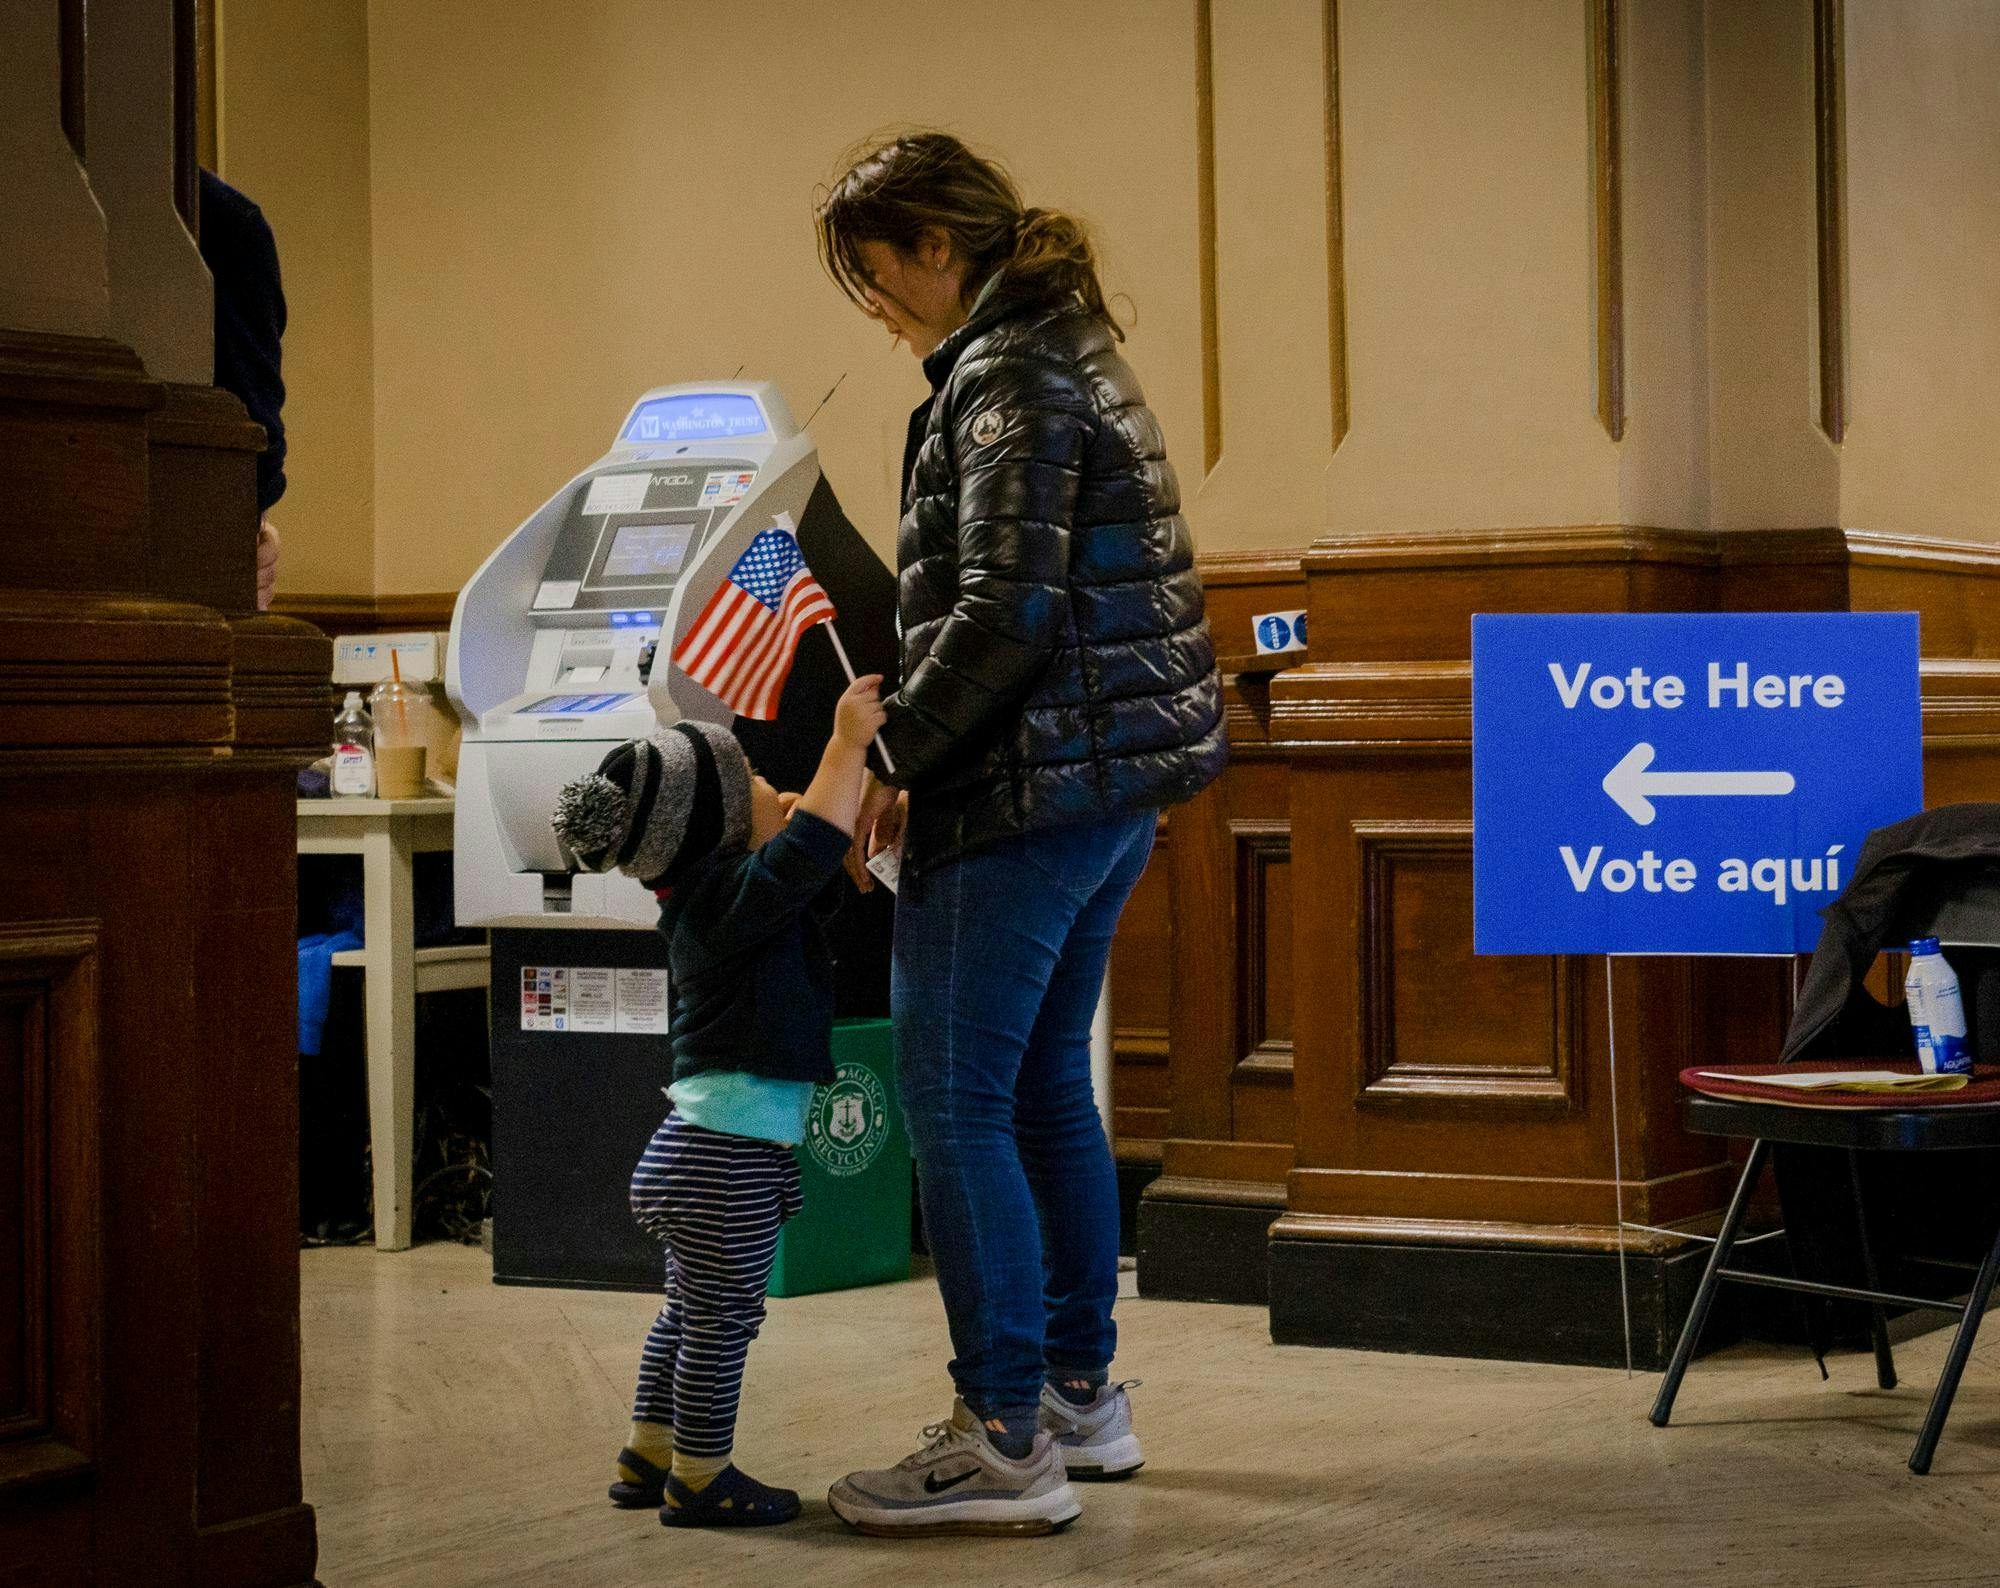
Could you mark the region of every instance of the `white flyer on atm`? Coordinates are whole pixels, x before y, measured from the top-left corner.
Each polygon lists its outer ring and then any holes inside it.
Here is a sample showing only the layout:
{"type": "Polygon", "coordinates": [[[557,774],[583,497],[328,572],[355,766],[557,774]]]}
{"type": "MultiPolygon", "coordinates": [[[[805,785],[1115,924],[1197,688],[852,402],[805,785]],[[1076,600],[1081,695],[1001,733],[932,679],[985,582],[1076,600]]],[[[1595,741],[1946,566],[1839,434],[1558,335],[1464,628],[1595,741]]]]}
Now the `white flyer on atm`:
{"type": "Polygon", "coordinates": [[[621,968],[616,971],[616,1031],[623,1034],[666,1034],[669,1028],[668,974],[664,969],[638,968],[621,968]]]}

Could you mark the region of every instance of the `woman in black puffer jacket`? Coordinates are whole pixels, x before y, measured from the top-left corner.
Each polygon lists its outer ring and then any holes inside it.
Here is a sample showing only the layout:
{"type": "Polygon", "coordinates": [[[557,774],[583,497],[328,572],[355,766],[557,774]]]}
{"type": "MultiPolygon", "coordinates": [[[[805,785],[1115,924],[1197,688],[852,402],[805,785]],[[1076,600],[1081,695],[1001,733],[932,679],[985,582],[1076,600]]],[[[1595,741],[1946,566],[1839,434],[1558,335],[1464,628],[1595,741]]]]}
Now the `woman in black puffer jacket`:
{"type": "Polygon", "coordinates": [[[965,1410],[912,1465],[843,1479],[830,1498],[850,1522],[900,1532],[959,1530],[970,1522],[1045,1532],[1077,1514],[1065,1475],[1122,1476],[1140,1463],[1124,1391],[1110,1385],[1118,1226],[1115,1172],[1091,1091],[1088,1038],[1118,916],[1149,855],[1159,808],[1190,798],[1217,775],[1226,756],[1218,677],[1175,475],[1107,309],[1084,228],[1062,213],[1025,208],[1007,175],[946,134],[926,132],[869,147],[824,197],[818,216],[822,260],[848,296],[920,356],[933,394],[910,416],[899,543],[902,684],[885,702],[884,756],[857,842],[904,845],[892,981],[902,1100],[919,1167],[924,1214],[957,1355],[951,1371],[965,1410]],[[980,1481],[957,1476],[972,1456],[980,1481]]]}

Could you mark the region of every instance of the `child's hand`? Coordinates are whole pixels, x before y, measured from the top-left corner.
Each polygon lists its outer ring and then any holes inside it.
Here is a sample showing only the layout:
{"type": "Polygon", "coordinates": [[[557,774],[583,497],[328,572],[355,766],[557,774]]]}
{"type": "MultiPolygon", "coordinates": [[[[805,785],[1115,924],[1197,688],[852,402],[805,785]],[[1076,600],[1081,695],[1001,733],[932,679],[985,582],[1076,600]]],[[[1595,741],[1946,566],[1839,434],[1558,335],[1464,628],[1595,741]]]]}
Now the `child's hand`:
{"type": "Polygon", "coordinates": [[[789,822],[802,796],[799,792],[781,791],[777,794],[777,800],[784,822],[789,822]]]}
{"type": "Polygon", "coordinates": [[[881,674],[871,674],[856,679],[841,696],[836,706],[833,736],[835,741],[852,749],[865,750],[887,720],[880,698],[881,674]]]}

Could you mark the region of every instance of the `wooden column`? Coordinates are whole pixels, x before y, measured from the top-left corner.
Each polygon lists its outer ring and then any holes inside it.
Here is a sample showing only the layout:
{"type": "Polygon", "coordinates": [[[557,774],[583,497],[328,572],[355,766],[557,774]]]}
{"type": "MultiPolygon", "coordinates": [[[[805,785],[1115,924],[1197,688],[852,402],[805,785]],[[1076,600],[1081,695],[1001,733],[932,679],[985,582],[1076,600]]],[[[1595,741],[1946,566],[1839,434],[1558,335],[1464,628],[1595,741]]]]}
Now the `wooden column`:
{"type": "Polygon", "coordinates": [[[313,1516],[300,1494],[293,771],[327,743],[329,645],[307,624],[253,614],[254,460],[263,433],[222,393],[153,381],[128,349],[84,338],[0,331],[0,488],[9,534],[0,540],[0,805],[8,812],[10,865],[0,915],[0,1401],[0,1576],[50,1584],[147,1583],[255,1588],[309,1583],[316,1551],[313,1516]]]}

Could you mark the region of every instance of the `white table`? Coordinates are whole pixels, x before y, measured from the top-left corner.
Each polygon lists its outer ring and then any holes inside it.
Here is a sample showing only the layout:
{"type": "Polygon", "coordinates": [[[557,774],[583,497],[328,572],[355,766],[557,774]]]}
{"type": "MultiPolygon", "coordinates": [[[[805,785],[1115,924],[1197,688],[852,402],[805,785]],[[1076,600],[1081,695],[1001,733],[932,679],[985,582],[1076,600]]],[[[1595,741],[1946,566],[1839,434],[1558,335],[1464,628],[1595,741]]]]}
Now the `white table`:
{"type": "Polygon", "coordinates": [[[422,993],[489,985],[489,949],[485,944],[418,949],[414,945],[413,855],[452,849],[454,801],[446,796],[411,799],[320,799],[297,801],[298,853],[302,855],[356,854],[363,859],[364,919],[363,948],[334,954],[334,967],[361,967],[365,975],[367,1069],[377,1250],[402,1251],[411,1245],[414,1137],[415,999],[422,993]]]}

